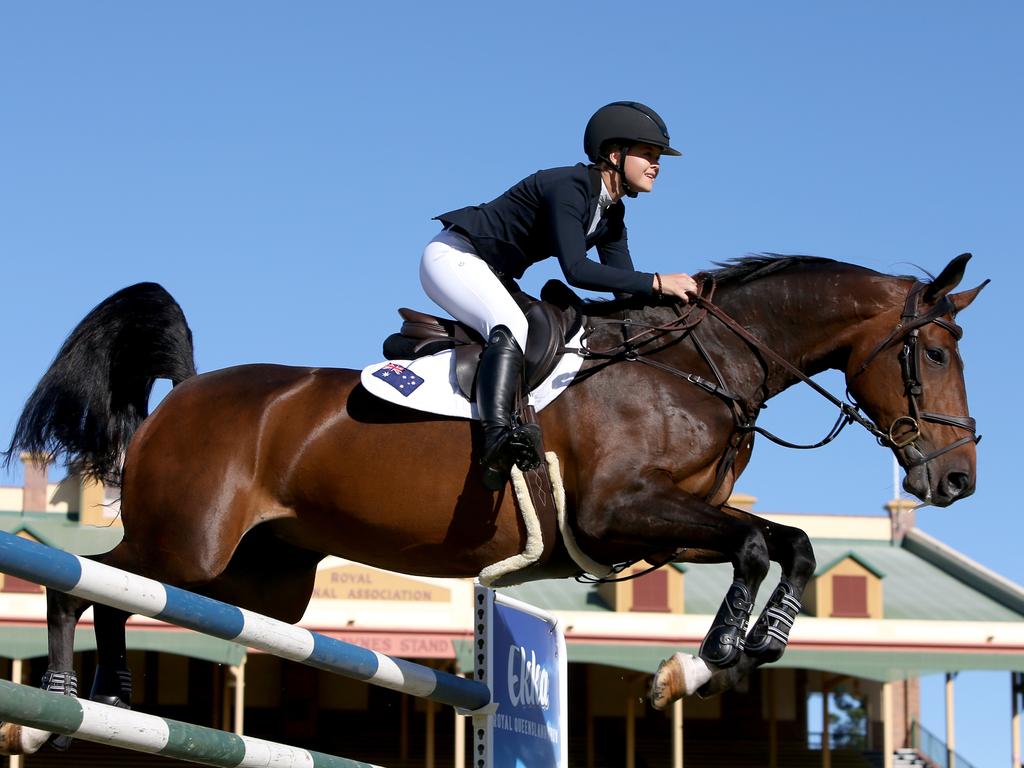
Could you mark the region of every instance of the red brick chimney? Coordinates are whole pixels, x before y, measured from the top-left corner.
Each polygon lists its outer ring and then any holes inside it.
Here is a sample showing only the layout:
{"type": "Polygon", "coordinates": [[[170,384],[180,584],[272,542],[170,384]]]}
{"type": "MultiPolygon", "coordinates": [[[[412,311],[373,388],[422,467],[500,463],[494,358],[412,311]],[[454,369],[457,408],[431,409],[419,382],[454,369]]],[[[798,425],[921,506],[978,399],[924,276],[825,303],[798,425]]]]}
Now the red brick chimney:
{"type": "Polygon", "coordinates": [[[24,466],[24,478],[22,512],[43,512],[47,510],[48,470],[48,464],[45,457],[22,452],[20,458],[24,466]]]}
{"type": "Polygon", "coordinates": [[[884,507],[888,511],[891,523],[892,541],[897,544],[901,543],[907,532],[915,527],[916,521],[916,509],[919,504],[916,500],[901,498],[888,502],[884,507]]]}

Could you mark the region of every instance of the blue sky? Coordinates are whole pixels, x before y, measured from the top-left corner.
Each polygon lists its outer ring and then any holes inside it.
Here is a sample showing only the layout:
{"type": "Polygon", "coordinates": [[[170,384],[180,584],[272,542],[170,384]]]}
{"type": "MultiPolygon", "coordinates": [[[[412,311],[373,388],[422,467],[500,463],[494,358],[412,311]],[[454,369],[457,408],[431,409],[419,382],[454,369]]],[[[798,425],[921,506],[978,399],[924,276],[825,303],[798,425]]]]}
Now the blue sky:
{"type": "MultiPolygon", "coordinates": [[[[5,332],[5,375],[0,378],[0,434],[9,436],[22,403],[69,330],[96,302],[132,281],[156,280],[180,301],[193,328],[200,370],[250,362],[361,367],[380,358],[380,341],[397,326],[396,306],[431,307],[418,285],[418,257],[440,211],[487,200],[535,169],[580,161],[582,126],[595,107],[618,98],[646,101],[660,111],[684,157],[666,160],[654,193],[628,203],[633,258],[645,271],[696,271],[720,260],[760,251],[817,254],[902,274],[918,266],[935,272],[962,250],[975,253],[964,285],[994,281],[962,319],[970,403],[981,432],[978,493],[951,508],[919,511],[920,527],[1004,575],[1022,583],[1017,394],[1023,371],[1015,337],[1024,223],[1024,109],[1022,105],[1024,6],[1012,2],[706,3],[525,2],[513,4],[453,3],[57,3],[6,4],[0,12],[0,296],[5,332]]],[[[853,427],[828,449],[800,454],[761,443],[738,489],[758,496],[758,510],[872,514],[892,496],[891,457],[853,427]]],[[[958,748],[979,766],[1009,763],[1008,676],[967,674],[960,676],[958,748]]],[[[761,423],[796,440],[817,439],[833,421],[828,407],[804,390],[774,400],[761,423]]],[[[940,686],[925,682],[926,725],[943,733],[940,686]]],[[[548,265],[530,271],[523,286],[537,290],[556,270],[548,265]]]]}

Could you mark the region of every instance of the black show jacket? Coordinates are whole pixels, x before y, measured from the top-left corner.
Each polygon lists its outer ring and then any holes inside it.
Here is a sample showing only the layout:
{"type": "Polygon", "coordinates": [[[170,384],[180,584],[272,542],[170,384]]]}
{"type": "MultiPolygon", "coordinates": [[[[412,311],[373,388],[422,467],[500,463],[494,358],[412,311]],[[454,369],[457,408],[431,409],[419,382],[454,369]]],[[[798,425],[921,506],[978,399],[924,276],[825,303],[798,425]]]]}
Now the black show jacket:
{"type": "Polygon", "coordinates": [[[522,180],[496,199],[481,205],[467,207],[439,215],[435,218],[464,235],[471,241],[480,257],[502,276],[519,279],[530,265],[556,255],[568,282],[579,289],[651,295],[653,288],[653,274],[635,271],[629,251],[624,216],[624,205],[620,200],[606,210],[592,236],[587,235],[601,189],[601,177],[598,168],[580,163],[574,166],[541,170],[522,180]],[[585,253],[596,245],[601,264],[589,259],[585,253]]]}

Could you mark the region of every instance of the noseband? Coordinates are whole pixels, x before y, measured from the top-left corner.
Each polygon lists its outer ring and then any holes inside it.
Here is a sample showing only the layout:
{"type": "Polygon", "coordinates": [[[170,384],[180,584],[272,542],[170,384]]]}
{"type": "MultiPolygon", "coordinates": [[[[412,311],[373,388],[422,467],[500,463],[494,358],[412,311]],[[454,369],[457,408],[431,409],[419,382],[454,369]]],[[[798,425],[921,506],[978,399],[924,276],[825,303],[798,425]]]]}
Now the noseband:
{"type": "MultiPolygon", "coordinates": [[[[888,337],[878,344],[852,376],[851,380],[861,375],[882,351],[901,339],[903,343],[898,356],[908,405],[908,415],[897,417],[885,432],[876,426],[871,430],[881,444],[891,448],[899,454],[904,466],[909,469],[925,464],[930,460],[966,444],[980,442],[981,436],[976,434],[976,420],[969,416],[954,416],[921,410],[919,401],[923,396],[923,385],[920,379],[918,339],[920,328],[930,323],[935,323],[947,331],[958,341],[963,337],[961,328],[943,316],[955,314],[955,308],[948,297],[944,297],[925,313],[920,312],[920,295],[928,285],[917,280],[908,293],[900,320],[888,337]],[[920,425],[921,421],[942,424],[969,431],[970,434],[927,454],[923,453],[917,443],[921,436],[920,425]]],[[[853,400],[847,387],[847,396],[853,400]]]]}

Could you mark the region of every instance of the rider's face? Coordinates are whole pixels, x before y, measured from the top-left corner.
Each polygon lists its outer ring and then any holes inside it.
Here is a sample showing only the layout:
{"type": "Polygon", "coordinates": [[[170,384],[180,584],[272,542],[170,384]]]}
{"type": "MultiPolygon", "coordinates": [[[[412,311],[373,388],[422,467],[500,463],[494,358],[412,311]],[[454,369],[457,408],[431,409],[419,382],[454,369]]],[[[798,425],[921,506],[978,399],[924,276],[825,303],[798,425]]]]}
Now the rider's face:
{"type": "Polygon", "coordinates": [[[626,155],[624,172],[626,180],[632,188],[638,192],[650,192],[660,169],[660,161],[661,150],[656,146],[644,143],[631,146],[626,155]]]}

